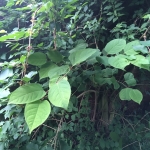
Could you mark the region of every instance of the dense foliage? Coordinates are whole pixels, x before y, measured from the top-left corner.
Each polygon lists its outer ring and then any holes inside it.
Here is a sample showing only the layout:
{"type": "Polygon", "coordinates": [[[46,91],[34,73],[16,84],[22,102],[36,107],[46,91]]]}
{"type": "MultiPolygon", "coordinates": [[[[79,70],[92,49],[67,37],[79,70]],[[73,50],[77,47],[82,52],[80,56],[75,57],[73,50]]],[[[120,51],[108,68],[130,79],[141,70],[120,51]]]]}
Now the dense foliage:
{"type": "Polygon", "coordinates": [[[149,125],[149,87],[150,81],[149,77],[150,65],[150,43],[149,36],[150,2],[147,0],[131,0],[130,2],[122,0],[28,0],[9,0],[0,2],[0,88],[0,149],[5,150],[76,150],[135,150],[139,149],[145,150],[149,149],[150,130],[149,125]]]}

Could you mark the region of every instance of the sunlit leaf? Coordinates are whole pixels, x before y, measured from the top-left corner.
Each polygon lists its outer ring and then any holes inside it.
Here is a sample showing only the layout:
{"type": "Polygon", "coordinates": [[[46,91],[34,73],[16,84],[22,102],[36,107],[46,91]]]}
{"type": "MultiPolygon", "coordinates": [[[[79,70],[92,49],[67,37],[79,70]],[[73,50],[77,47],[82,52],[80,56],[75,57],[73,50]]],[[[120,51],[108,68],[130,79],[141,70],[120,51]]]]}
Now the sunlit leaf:
{"type": "Polygon", "coordinates": [[[98,51],[95,49],[87,48],[89,49],[79,49],[75,51],[70,54],[69,59],[70,60],[72,65],[74,66],[81,63],[82,62],[86,60],[95,53],[98,51]]]}
{"type": "Polygon", "coordinates": [[[25,119],[29,128],[30,132],[31,133],[34,129],[43,124],[50,114],[51,110],[50,103],[46,100],[42,101],[39,101],[27,104],[26,103],[25,109],[24,116],[25,114],[25,119]]]}
{"type": "Polygon", "coordinates": [[[40,79],[42,79],[48,77],[48,75],[49,71],[58,66],[53,63],[49,62],[45,64],[40,67],[40,69],[39,73],[40,79]]]}
{"type": "Polygon", "coordinates": [[[57,77],[59,77],[61,75],[66,74],[69,70],[70,69],[68,65],[64,65],[59,67],[57,66],[51,69],[50,70],[48,74],[50,78],[57,77]]]}
{"type": "Polygon", "coordinates": [[[11,94],[9,99],[9,103],[14,104],[25,104],[33,102],[38,100],[44,97],[46,93],[43,89],[41,85],[36,83],[30,83],[32,84],[27,84],[22,86],[18,88],[14,91],[11,94]]]}
{"type": "Polygon", "coordinates": [[[51,81],[50,84],[50,91],[49,89],[48,97],[50,101],[54,106],[61,107],[65,109],[67,109],[69,102],[69,101],[71,94],[71,88],[69,82],[68,83],[67,78],[63,78],[63,79],[58,80],[60,81],[55,80],[51,81]]]}
{"type": "Polygon", "coordinates": [[[105,47],[105,52],[106,50],[107,54],[116,54],[123,50],[124,49],[126,45],[126,41],[123,39],[117,39],[113,40],[108,43],[107,44],[105,47]]]}
{"type": "Polygon", "coordinates": [[[124,70],[124,68],[130,64],[130,63],[126,58],[125,56],[120,54],[121,55],[118,55],[114,57],[110,57],[108,60],[109,64],[115,68],[121,69],[124,70]]]}

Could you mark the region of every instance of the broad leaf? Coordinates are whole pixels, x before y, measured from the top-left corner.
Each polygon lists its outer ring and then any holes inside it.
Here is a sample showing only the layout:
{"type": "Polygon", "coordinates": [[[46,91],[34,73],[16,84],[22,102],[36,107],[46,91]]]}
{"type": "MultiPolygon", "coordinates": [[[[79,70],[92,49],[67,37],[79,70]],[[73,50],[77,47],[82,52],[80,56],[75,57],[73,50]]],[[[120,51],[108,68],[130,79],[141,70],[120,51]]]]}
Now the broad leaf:
{"type": "Polygon", "coordinates": [[[131,100],[129,93],[132,89],[130,88],[125,88],[123,89],[119,92],[119,96],[121,100],[131,100]]]}
{"type": "Polygon", "coordinates": [[[133,46],[139,45],[139,41],[134,41],[130,42],[126,45],[124,49],[124,53],[127,55],[134,55],[139,53],[137,52],[133,49],[133,46]]]}
{"type": "Polygon", "coordinates": [[[31,54],[28,58],[28,63],[32,65],[39,66],[40,66],[46,63],[47,59],[45,54],[40,52],[38,52],[31,54]]]}
{"type": "Polygon", "coordinates": [[[42,79],[48,77],[48,74],[50,70],[58,66],[50,62],[49,62],[45,64],[40,67],[40,69],[39,73],[40,79],[42,79]]]}
{"type": "Polygon", "coordinates": [[[101,56],[96,58],[98,62],[106,66],[110,66],[108,62],[108,57],[106,56],[101,56]]]}
{"type": "Polygon", "coordinates": [[[57,66],[51,69],[50,70],[48,74],[50,78],[57,77],[59,77],[61,75],[66,74],[69,70],[70,69],[68,65],[63,65],[65,66],[59,66],[61,67],[57,66]]]}
{"type": "Polygon", "coordinates": [[[140,104],[143,98],[143,97],[142,93],[138,90],[136,89],[132,89],[131,91],[130,89],[129,95],[131,99],[139,104],[140,104]]]}
{"type": "Polygon", "coordinates": [[[69,59],[71,62],[73,66],[74,66],[81,63],[81,62],[85,61],[91,56],[98,51],[95,49],[87,48],[89,49],[79,49],[75,51],[70,54],[69,59]]]}
{"type": "Polygon", "coordinates": [[[47,53],[47,54],[50,60],[56,63],[58,63],[62,61],[63,59],[63,57],[60,52],[56,51],[57,50],[53,51],[52,50],[47,53]]]}
{"type": "Polygon", "coordinates": [[[97,62],[97,61],[96,57],[100,57],[101,53],[99,49],[96,49],[96,52],[87,59],[86,62],[89,64],[93,64],[97,62]]]}
{"type": "Polygon", "coordinates": [[[133,74],[131,73],[126,73],[124,76],[125,81],[128,85],[129,86],[135,86],[136,85],[136,81],[133,74]]]}
{"type": "Polygon", "coordinates": [[[25,110],[25,114],[24,112],[25,118],[25,119],[29,128],[30,132],[30,133],[36,128],[42,124],[43,124],[50,114],[51,110],[50,103],[46,100],[42,101],[39,101],[27,104],[26,103],[25,110]]]}
{"type": "Polygon", "coordinates": [[[105,52],[106,50],[107,54],[114,54],[118,53],[124,49],[126,45],[126,41],[123,39],[117,39],[113,40],[108,43],[107,44],[105,47],[105,52]]]}
{"type": "Polygon", "coordinates": [[[125,56],[120,54],[121,55],[118,55],[114,57],[110,57],[108,60],[109,64],[115,68],[118,68],[124,70],[124,68],[130,64],[130,63],[126,58],[125,56]]]}
{"type": "Polygon", "coordinates": [[[60,81],[55,80],[51,81],[50,84],[50,91],[49,89],[48,97],[50,101],[54,106],[61,107],[65,109],[67,109],[69,102],[69,101],[71,94],[71,88],[69,82],[68,83],[67,78],[63,78],[63,79],[58,80],[60,81]]]}
{"type": "Polygon", "coordinates": [[[140,52],[144,54],[147,54],[148,53],[148,49],[143,45],[135,45],[137,46],[133,46],[133,49],[136,51],[140,52]]]}
{"type": "Polygon", "coordinates": [[[86,43],[81,43],[76,46],[76,47],[69,51],[69,53],[72,53],[80,49],[80,50],[85,49],[87,49],[85,48],[89,45],[86,43]]]}
{"type": "Polygon", "coordinates": [[[140,41],[140,45],[141,44],[145,46],[150,46],[150,40],[146,41],[140,41]]]}
{"type": "Polygon", "coordinates": [[[111,78],[98,77],[97,74],[94,79],[96,80],[94,81],[100,85],[108,84],[111,85],[112,83],[111,78]]]}
{"type": "Polygon", "coordinates": [[[136,60],[130,61],[133,65],[138,66],[138,67],[146,69],[143,65],[149,65],[149,60],[144,57],[145,56],[140,55],[136,55],[136,60]]]}
{"type": "Polygon", "coordinates": [[[44,97],[46,93],[42,88],[43,87],[39,84],[35,83],[30,83],[32,84],[27,84],[22,86],[18,88],[14,91],[12,93],[10,96],[9,101],[9,105],[10,103],[13,104],[25,104],[33,102],[38,100],[44,97]]]}

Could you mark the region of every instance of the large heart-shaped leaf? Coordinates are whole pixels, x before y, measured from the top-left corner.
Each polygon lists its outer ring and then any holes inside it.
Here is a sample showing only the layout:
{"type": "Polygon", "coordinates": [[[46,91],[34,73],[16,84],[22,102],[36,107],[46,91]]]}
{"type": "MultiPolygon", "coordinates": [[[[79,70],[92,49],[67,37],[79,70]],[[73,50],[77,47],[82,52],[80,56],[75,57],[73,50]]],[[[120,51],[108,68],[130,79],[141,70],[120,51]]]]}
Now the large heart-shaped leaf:
{"type": "Polygon", "coordinates": [[[105,52],[106,50],[107,54],[114,54],[118,53],[124,49],[126,45],[126,41],[123,39],[115,39],[113,40],[108,43],[107,44],[105,47],[105,52]]]}
{"type": "Polygon", "coordinates": [[[119,96],[121,100],[131,100],[129,93],[132,89],[130,88],[125,88],[123,89],[119,92],[119,96]]]}
{"type": "Polygon", "coordinates": [[[115,68],[118,68],[124,70],[124,68],[130,64],[130,63],[126,58],[125,56],[120,54],[121,55],[118,55],[114,57],[110,57],[108,60],[109,64],[115,68]]]}
{"type": "Polygon", "coordinates": [[[40,79],[42,79],[48,77],[48,74],[50,70],[58,66],[53,63],[49,62],[47,62],[47,63],[41,66],[40,69],[39,73],[40,79]]]}
{"type": "Polygon", "coordinates": [[[40,66],[46,63],[47,59],[45,54],[40,52],[38,52],[31,54],[28,58],[28,63],[32,65],[39,66],[40,66]]]}
{"type": "Polygon", "coordinates": [[[86,60],[95,53],[97,52],[97,49],[93,49],[89,48],[87,49],[79,49],[75,51],[70,54],[69,59],[71,62],[73,66],[74,66],[81,63],[82,62],[86,60]]]}
{"type": "Polygon", "coordinates": [[[65,109],[67,109],[69,102],[69,101],[71,94],[71,88],[69,82],[68,83],[67,78],[63,78],[63,79],[58,80],[60,81],[55,80],[51,81],[50,84],[50,91],[49,89],[48,97],[50,101],[54,106],[61,107],[65,109]]]}
{"type": "Polygon", "coordinates": [[[46,100],[42,101],[39,101],[27,104],[26,103],[25,110],[25,114],[24,112],[25,118],[25,119],[29,128],[30,132],[30,133],[36,128],[42,124],[43,124],[50,114],[51,110],[50,103],[46,100]]]}
{"type": "Polygon", "coordinates": [[[32,84],[27,84],[22,86],[18,88],[14,91],[12,93],[10,96],[9,101],[9,103],[14,104],[25,104],[33,102],[38,100],[45,96],[46,92],[45,92],[40,84],[34,83],[30,83],[32,84]]]}
{"type": "Polygon", "coordinates": [[[136,89],[132,89],[131,91],[130,89],[129,95],[133,101],[138,102],[136,103],[140,104],[143,98],[143,97],[142,93],[138,90],[136,89]]]}

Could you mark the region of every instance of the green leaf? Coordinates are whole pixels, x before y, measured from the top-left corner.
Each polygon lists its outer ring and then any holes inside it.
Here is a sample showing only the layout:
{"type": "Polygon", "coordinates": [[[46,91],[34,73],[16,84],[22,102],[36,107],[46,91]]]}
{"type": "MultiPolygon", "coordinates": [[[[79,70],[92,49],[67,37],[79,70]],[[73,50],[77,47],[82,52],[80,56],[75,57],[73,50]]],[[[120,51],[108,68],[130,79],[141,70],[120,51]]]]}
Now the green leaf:
{"type": "Polygon", "coordinates": [[[60,145],[60,150],[70,150],[70,147],[69,146],[65,141],[61,140],[59,141],[60,145]]]}
{"type": "Polygon", "coordinates": [[[133,65],[138,66],[138,67],[146,69],[143,65],[149,65],[149,60],[144,57],[145,56],[140,55],[136,55],[136,60],[130,61],[133,65]]]}
{"type": "Polygon", "coordinates": [[[81,63],[82,62],[86,60],[95,53],[98,51],[95,49],[87,48],[89,49],[79,49],[75,51],[70,54],[69,59],[71,62],[73,66],[74,66],[81,63]]]}
{"type": "Polygon", "coordinates": [[[96,57],[100,57],[101,53],[99,49],[95,49],[96,51],[94,54],[89,57],[86,61],[88,64],[93,64],[97,62],[97,61],[96,57]]]}
{"type": "Polygon", "coordinates": [[[136,51],[140,52],[144,54],[147,54],[148,53],[148,49],[143,45],[135,45],[137,46],[133,46],[133,49],[136,51]]]}
{"type": "Polygon", "coordinates": [[[39,73],[40,79],[42,79],[48,77],[48,74],[50,70],[58,66],[50,62],[47,62],[47,63],[41,66],[40,69],[39,73]]]}
{"type": "Polygon", "coordinates": [[[120,54],[121,55],[118,55],[114,57],[110,57],[108,60],[109,64],[115,68],[118,68],[124,70],[124,68],[130,64],[130,63],[126,58],[125,56],[120,54]]]}
{"type": "Polygon", "coordinates": [[[30,132],[30,133],[36,128],[42,124],[43,124],[50,114],[51,110],[50,103],[46,100],[42,101],[38,101],[33,103],[26,104],[25,109],[24,116],[25,114],[25,119],[29,128],[30,132]]]}
{"type": "Polygon", "coordinates": [[[61,62],[63,59],[63,57],[60,52],[59,52],[55,50],[56,51],[49,51],[47,54],[49,59],[54,62],[57,63],[61,62]]]}
{"type": "Polygon", "coordinates": [[[150,40],[146,40],[148,41],[140,41],[140,45],[141,44],[145,46],[150,46],[150,40]]]}
{"type": "Polygon", "coordinates": [[[95,82],[99,84],[99,85],[103,85],[107,83],[107,84],[111,85],[112,83],[111,78],[108,78],[100,77],[96,75],[95,78],[95,82]]]}
{"type": "Polygon", "coordinates": [[[105,47],[105,52],[106,50],[107,54],[114,54],[118,53],[124,49],[126,45],[126,41],[123,39],[117,39],[113,40],[108,43],[107,44],[105,47]]]}
{"type": "Polygon", "coordinates": [[[117,81],[115,77],[113,76],[111,79],[112,83],[114,87],[114,89],[118,89],[120,86],[117,81]]]}
{"type": "Polygon", "coordinates": [[[96,58],[98,62],[106,66],[110,66],[108,62],[108,57],[106,56],[101,56],[96,58]]]}
{"type": "Polygon", "coordinates": [[[38,52],[31,54],[28,58],[28,63],[32,65],[39,66],[40,66],[46,63],[47,59],[45,54],[40,52],[38,52]]]}
{"type": "Polygon", "coordinates": [[[48,95],[48,97],[50,101],[54,106],[61,107],[65,109],[67,109],[69,102],[69,101],[71,94],[71,88],[69,82],[68,83],[67,78],[62,78],[64,79],[60,79],[59,81],[54,80],[50,82],[50,89],[48,95]]]}
{"type": "Polygon", "coordinates": [[[131,100],[129,93],[132,89],[130,88],[125,88],[123,89],[119,92],[119,96],[121,100],[131,100]]]}
{"type": "Polygon", "coordinates": [[[28,37],[29,34],[25,31],[14,31],[11,33],[0,37],[0,41],[2,41],[2,42],[6,40],[11,39],[18,40],[23,37],[26,38],[24,37],[28,37]]]}
{"type": "Polygon", "coordinates": [[[148,14],[143,17],[143,18],[147,18],[150,19],[150,14],[148,14]]]}
{"type": "Polygon", "coordinates": [[[64,66],[59,66],[61,67],[57,66],[55,67],[50,70],[48,74],[50,78],[56,77],[60,77],[59,76],[67,73],[70,69],[68,65],[62,65],[64,66]]]}
{"type": "Polygon", "coordinates": [[[124,53],[127,55],[135,55],[139,53],[137,52],[133,49],[133,46],[139,45],[139,41],[134,41],[127,43],[127,44],[124,49],[124,53]]]}
{"type": "Polygon", "coordinates": [[[125,81],[128,85],[129,86],[135,86],[136,85],[136,81],[133,74],[131,73],[126,73],[124,76],[125,81]]]}
{"type": "Polygon", "coordinates": [[[27,84],[22,86],[18,88],[14,91],[13,91],[11,95],[10,94],[9,105],[10,103],[13,104],[25,104],[33,102],[38,100],[45,96],[46,92],[45,92],[40,84],[34,83],[30,83],[32,84],[27,84]]]}
{"type": "Polygon", "coordinates": [[[130,89],[129,95],[130,97],[133,101],[138,103],[139,104],[140,104],[143,98],[143,97],[142,93],[138,90],[136,89],[132,89],[131,91],[130,89]]]}
{"type": "Polygon", "coordinates": [[[80,49],[80,50],[85,49],[87,49],[85,48],[89,45],[86,43],[79,43],[76,47],[69,51],[69,53],[72,53],[80,49]]]}

